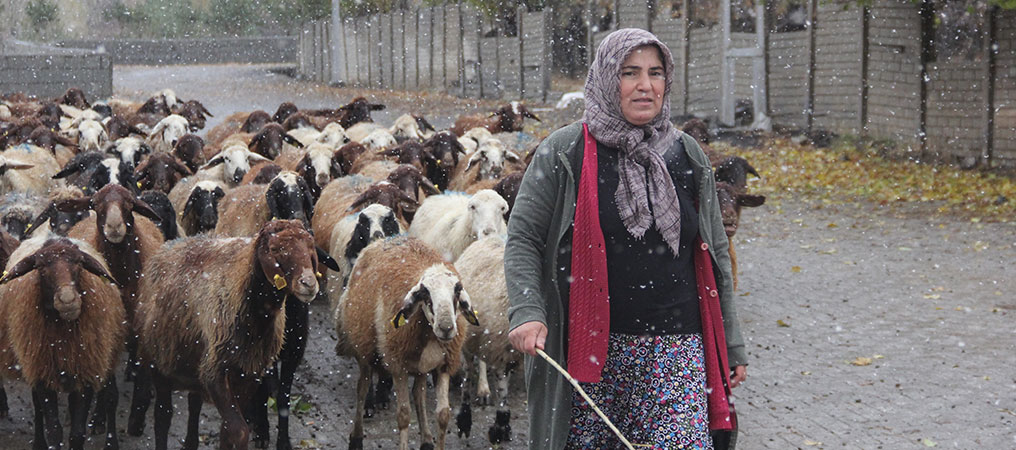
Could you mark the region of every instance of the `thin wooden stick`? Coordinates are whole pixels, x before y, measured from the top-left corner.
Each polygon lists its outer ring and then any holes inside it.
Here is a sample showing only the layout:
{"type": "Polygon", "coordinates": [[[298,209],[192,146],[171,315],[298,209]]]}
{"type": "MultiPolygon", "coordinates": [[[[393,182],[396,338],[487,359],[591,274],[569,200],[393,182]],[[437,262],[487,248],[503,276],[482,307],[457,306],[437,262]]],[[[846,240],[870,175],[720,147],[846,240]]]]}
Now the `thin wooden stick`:
{"type": "Polygon", "coordinates": [[[629,450],[634,450],[634,447],[653,447],[648,444],[631,444],[614,425],[580,386],[576,380],[562,367],[541,349],[536,349],[537,354],[545,360],[559,372],[563,376],[567,379],[589,405],[593,408],[596,413],[607,425],[629,450]]]}

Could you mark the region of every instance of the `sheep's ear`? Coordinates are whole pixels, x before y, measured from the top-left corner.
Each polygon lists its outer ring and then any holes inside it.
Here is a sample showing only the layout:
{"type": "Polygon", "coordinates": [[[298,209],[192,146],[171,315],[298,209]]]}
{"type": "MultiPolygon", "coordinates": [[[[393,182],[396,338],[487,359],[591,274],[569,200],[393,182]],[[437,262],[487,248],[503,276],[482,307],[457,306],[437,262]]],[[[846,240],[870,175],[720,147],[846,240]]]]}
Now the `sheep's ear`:
{"type": "Polygon", "coordinates": [[[486,158],[486,153],[482,151],[478,151],[471,156],[468,161],[464,171],[469,171],[474,165],[478,164],[481,160],[486,158]]]}
{"type": "Polygon", "coordinates": [[[81,259],[81,266],[89,272],[114,284],[118,287],[122,287],[122,284],[115,279],[101,264],[100,262],[90,255],[78,249],[78,254],[81,259]]]}
{"type": "Polygon", "coordinates": [[[293,136],[285,132],[282,136],[284,142],[288,143],[298,148],[304,148],[304,144],[293,136]]]}
{"type": "Polygon", "coordinates": [[[527,109],[524,105],[520,105],[520,111],[523,117],[525,117],[530,118],[539,122],[543,122],[538,117],[527,109]]]}
{"type": "Polygon", "coordinates": [[[133,211],[139,213],[144,216],[158,223],[164,222],[164,219],[157,214],[146,202],[135,197],[132,198],[133,206],[133,211]]]}
{"type": "Polygon", "coordinates": [[[477,313],[472,307],[470,298],[466,292],[462,287],[461,283],[455,285],[456,292],[458,299],[457,298],[458,308],[462,313],[467,322],[474,326],[478,326],[480,325],[478,320],[477,313]]]}
{"type": "Polygon", "coordinates": [[[420,129],[425,130],[436,131],[434,127],[422,116],[412,115],[412,116],[420,129]]]}
{"type": "Polygon", "coordinates": [[[53,203],[53,207],[58,211],[66,213],[75,213],[87,211],[92,208],[91,197],[82,197],[78,198],[66,199],[53,203]]]}
{"type": "Polygon", "coordinates": [[[441,192],[437,187],[435,183],[434,183],[426,177],[422,177],[421,184],[420,186],[427,195],[439,195],[441,192]]]}
{"type": "Polygon", "coordinates": [[[55,210],[54,203],[51,202],[25,229],[23,235],[23,239],[27,239],[33,232],[45,223],[49,221],[55,210]]]}
{"type": "Polygon", "coordinates": [[[172,160],[169,164],[170,168],[177,172],[182,176],[187,176],[192,175],[192,171],[176,157],[174,155],[172,160]]]}
{"type": "Polygon", "coordinates": [[[368,104],[369,109],[373,111],[377,111],[384,110],[387,106],[383,104],[368,104]]]}
{"type": "Polygon", "coordinates": [[[505,160],[511,162],[516,163],[522,160],[521,159],[515,152],[509,150],[504,153],[505,160]]]}
{"type": "Polygon", "coordinates": [[[196,206],[196,197],[193,190],[191,194],[188,198],[180,215],[182,217],[187,217],[193,210],[196,206]]]}
{"type": "Polygon", "coordinates": [[[330,168],[331,174],[330,174],[333,179],[338,178],[345,175],[342,167],[340,154],[336,152],[333,156],[330,161],[330,168]]]}
{"type": "Polygon", "coordinates": [[[4,271],[2,277],[0,277],[0,285],[1,285],[27,274],[36,269],[38,260],[37,253],[29,256],[23,259],[13,266],[10,271],[4,271]]]}
{"type": "Polygon", "coordinates": [[[409,291],[404,299],[402,307],[391,320],[392,325],[396,329],[406,324],[409,319],[419,306],[419,304],[430,296],[429,291],[422,283],[419,283],[409,291]]]}
{"type": "Polygon", "coordinates": [[[69,176],[80,171],[82,169],[80,165],[76,164],[72,164],[65,167],[50,178],[55,179],[61,179],[69,176]]]}
{"type": "Polygon", "coordinates": [[[214,115],[208,111],[204,105],[198,101],[194,100],[195,103],[198,107],[201,112],[207,116],[212,117],[214,117],[214,115]]]}
{"type": "Polygon", "coordinates": [[[745,160],[743,164],[745,167],[746,172],[753,175],[757,178],[761,178],[760,174],[759,174],[753,166],[745,160]]]}
{"type": "MultiPolygon", "coordinates": [[[[77,144],[66,137],[59,134],[55,134],[54,136],[57,143],[63,146],[72,148],[76,148],[77,144]]],[[[103,131],[100,137],[103,138],[108,139],[108,136],[106,134],[105,127],[103,127],[103,131]]]]}
{"type": "Polygon", "coordinates": [[[763,195],[739,194],[737,197],[737,202],[739,206],[744,207],[757,207],[762,205],[765,203],[766,197],[763,195]]]}
{"type": "Polygon", "coordinates": [[[164,120],[160,120],[156,125],[148,134],[149,137],[153,137],[158,134],[164,130],[166,126],[166,122],[164,120]]]}
{"type": "Polygon", "coordinates": [[[34,165],[14,160],[8,158],[2,166],[4,170],[23,170],[32,168],[34,165]]]}
{"type": "Polygon", "coordinates": [[[326,251],[321,248],[316,246],[315,249],[319,262],[328,268],[336,272],[340,272],[340,268],[336,260],[329,255],[326,251]]]}
{"type": "Polygon", "coordinates": [[[204,168],[210,168],[224,163],[225,161],[225,156],[220,154],[214,157],[206,163],[203,167],[204,168]]]}
{"type": "Polygon", "coordinates": [[[256,153],[250,152],[247,156],[248,160],[248,164],[253,166],[256,162],[263,161],[272,161],[271,159],[264,156],[256,153]]]}

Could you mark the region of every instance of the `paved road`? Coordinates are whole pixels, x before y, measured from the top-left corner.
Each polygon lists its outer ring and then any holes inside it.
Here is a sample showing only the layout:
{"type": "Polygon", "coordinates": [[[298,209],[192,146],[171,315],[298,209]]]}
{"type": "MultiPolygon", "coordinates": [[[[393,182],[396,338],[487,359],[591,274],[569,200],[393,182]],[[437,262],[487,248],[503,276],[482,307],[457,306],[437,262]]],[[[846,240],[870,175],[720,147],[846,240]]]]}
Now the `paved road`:
{"type": "MultiPolygon", "coordinates": [[[[814,208],[789,199],[770,198],[766,206],[745,211],[737,243],[741,271],[739,313],[750,356],[749,381],[735,391],[741,422],[740,449],[904,449],[909,448],[1016,449],[1016,325],[1016,227],[1012,224],[983,224],[892,213],[867,205],[814,208]]],[[[173,87],[182,97],[202,99],[217,114],[257,108],[273,111],[280,101],[296,99],[301,107],[333,106],[350,99],[353,91],[331,89],[268,75],[263,67],[199,66],[186,68],[115,68],[115,90],[121,95],[143,95],[162,87],[173,87]]],[[[325,448],[346,448],[356,366],[330,355],[333,341],[323,304],[312,307],[313,335],[308,357],[294,389],[313,404],[311,411],[294,421],[294,441],[325,448]]],[[[8,383],[13,417],[0,421],[0,448],[27,449],[31,433],[29,396],[25,388],[8,383]]],[[[438,127],[450,126],[452,113],[478,106],[468,101],[452,100],[429,94],[421,96],[398,94],[381,120],[410,110],[431,112],[438,127]]],[[[368,423],[368,440],[386,448],[395,423],[389,412],[368,423]]],[[[214,445],[218,414],[206,404],[201,431],[214,445]]],[[[467,440],[449,436],[449,448],[487,448],[481,435],[467,440]]],[[[122,449],[150,448],[150,437],[122,439],[122,449]]],[[[520,439],[526,435],[525,419],[516,415],[512,423],[520,439]]],[[[516,388],[511,401],[514,411],[523,411],[521,388],[516,388]]],[[[525,448],[518,441],[500,448],[525,448]]],[[[178,414],[185,403],[177,399],[178,414]]],[[[562,124],[573,118],[556,117],[562,124]]]]}

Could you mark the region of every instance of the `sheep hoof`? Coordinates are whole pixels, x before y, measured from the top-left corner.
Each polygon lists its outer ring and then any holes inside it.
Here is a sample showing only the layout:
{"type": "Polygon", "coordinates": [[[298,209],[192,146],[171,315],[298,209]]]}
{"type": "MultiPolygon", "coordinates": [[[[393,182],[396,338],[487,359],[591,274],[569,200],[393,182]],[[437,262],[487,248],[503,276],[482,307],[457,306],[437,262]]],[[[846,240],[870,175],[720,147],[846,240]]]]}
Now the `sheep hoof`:
{"type": "Polygon", "coordinates": [[[435,448],[433,443],[425,443],[421,444],[420,450],[434,450],[435,448]]]}
{"type": "Polygon", "coordinates": [[[253,448],[264,449],[268,448],[269,444],[269,438],[265,436],[257,436],[252,439],[253,448]]]}
{"type": "Polygon", "coordinates": [[[357,438],[353,438],[351,437],[349,441],[349,445],[348,449],[351,450],[362,450],[363,448],[363,438],[361,437],[357,438]]]}
{"type": "Polygon", "coordinates": [[[456,425],[458,429],[458,435],[460,438],[464,435],[467,439],[470,435],[472,426],[472,414],[471,407],[468,402],[463,402],[460,411],[456,417],[456,425]]]}
{"type": "Polygon", "coordinates": [[[493,444],[498,444],[504,442],[511,441],[510,411],[497,411],[496,414],[495,424],[490,427],[488,431],[488,435],[489,441],[493,444]]]}
{"type": "Polygon", "coordinates": [[[128,417],[127,434],[130,436],[142,436],[144,432],[145,425],[145,421],[143,415],[139,414],[132,414],[128,417]]]}
{"type": "Polygon", "coordinates": [[[487,395],[481,395],[477,397],[476,402],[478,406],[487,406],[491,405],[489,392],[487,395]]]}
{"type": "Polygon", "coordinates": [[[374,416],[375,412],[375,408],[371,407],[365,407],[363,417],[366,418],[371,418],[374,416]]]}

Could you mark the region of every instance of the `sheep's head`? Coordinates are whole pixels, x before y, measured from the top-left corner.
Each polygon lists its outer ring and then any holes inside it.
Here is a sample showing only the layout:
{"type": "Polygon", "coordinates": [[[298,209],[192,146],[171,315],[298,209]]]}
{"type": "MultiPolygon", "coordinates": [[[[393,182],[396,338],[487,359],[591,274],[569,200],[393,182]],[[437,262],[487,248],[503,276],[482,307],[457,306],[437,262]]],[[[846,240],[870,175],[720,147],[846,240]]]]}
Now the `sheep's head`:
{"type": "Polygon", "coordinates": [[[381,104],[374,104],[370,103],[363,97],[357,97],[348,104],[339,108],[339,122],[344,128],[348,128],[357,123],[362,122],[372,122],[371,111],[377,111],[385,109],[385,105],[381,104]]]}
{"type": "Polygon", "coordinates": [[[258,154],[252,152],[242,145],[233,145],[223,150],[209,161],[203,168],[210,168],[221,164],[223,166],[222,177],[224,182],[234,185],[240,182],[250,169],[252,164],[257,161],[270,161],[270,159],[258,154]]]}
{"type": "Polygon", "coordinates": [[[135,179],[137,180],[139,188],[143,190],[155,190],[168,193],[177,182],[182,178],[186,176],[191,175],[191,171],[179,160],[171,154],[167,153],[157,153],[152,155],[139,166],[135,172],[135,179]]]}
{"type": "Polygon", "coordinates": [[[332,146],[315,142],[308,146],[304,156],[297,165],[296,172],[304,178],[314,193],[315,197],[320,194],[321,189],[329,183],[334,178],[341,176],[344,172],[335,157],[335,152],[332,146]]]}
{"type": "Polygon", "coordinates": [[[377,129],[368,134],[361,142],[368,150],[381,150],[392,147],[397,146],[397,141],[388,130],[382,129],[377,129]]]}
{"type": "Polygon", "coordinates": [[[111,184],[102,188],[92,196],[59,201],[54,207],[60,212],[81,212],[90,209],[96,211],[96,224],[103,238],[113,244],[121,244],[133,232],[134,224],[133,212],[136,212],[156,222],[160,222],[161,218],[153,209],[137,198],[135,194],[123,187],[115,184],[111,184]]]}
{"type": "Polygon", "coordinates": [[[372,204],[362,210],[356,217],[357,222],[349,241],[346,245],[344,255],[349,262],[350,268],[355,263],[355,259],[366,246],[377,240],[397,235],[402,232],[401,226],[393,211],[384,205],[372,204]]]}
{"type": "Polygon", "coordinates": [[[263,126],[272,121],[272,117],[266,112],[262,110],[257,110],[249,114],[247,118],[241,126],[240,131],[246,133],[253,133],[263,128],[263,126]]]}
{"type": "Polygon", "coordinates": [[[693,118],[682,124],[681,128],[683,132],[689,135],[701,144],[709,144],[710,140],[708,128],[704,121],[697,118],[693,118]]]}
{"type": "Polygon", "coordinates": [[[300,148],[304,145],[294,137],[286,132],[282,125],[275,123],[268,123],[252,138],[248,147],[250,151],[258,154],[270,159],[274,159],[281,153],[284,143],[300,148]]]}
{"type": "Polygon", "coordinates": [[[204,128],[206,123],[206,117],[214,117],[203,104],[196,100],[190,100],[170,109],[175,113],[186,119],[191,132],[196,132],[204,128]]]}
{"type": "Polygon", "coordinates": [[[469,296],[464,289],[457,273],[446,264],[436,264],[426,269],[416,285],[406,294],[401,308],[392,320],[393,327],[397,328],[406,322],[417,310],[421,310],[435,335],[439,340],[447,342],[455,338],[459,333],[457,319],[460,312],[470,324],[479,325],[476,315],[472,308],[469,296]]]}
{"type": "Polygon", "coordinates": [[[95,275],[115,283],[113,277],[99,260],[78,248],[71,240],[64,238],[48,239],[39,250],[15,263],[9,272],[5,272],[0,281],[0,285],[38,270],[41,306],[44,311],[56,314],[61,320],[72,321],[79,317],[82,309],[82,300],[81,295],[84,290],[80,285],[82,269],[95,275]]]}
{"type": "Polygon", "coordinates": [[[741,190],[729,183],[720,181],[716,183],[716,189],[723,223],[726,235],[731,238],[735,235],[739,225],[740,215],[742,207],[754,207],[761,206],[765,201],[765,196],[746,194],[741,190]]]}
{"type": "Polygon", "coordinates": [[[63,96],[56,100],[58,103],[71,106],[80,109],[86,109],[90,108],[90,105],[86,99],[85,95],[81,89],[76,87],[72,87],[67,90],[63,96]]]}
{"type": "Polygon", "coordinates": [[[504,218],[508,210],[507,202],[498,194],[494,191],[489,189],[483,189],[474,194],[470,199],[467,207],[471,225],[472,234],[477,240],[492,236],[507,234],[507,226],[504,218]]]}
{"type": "Polygon", "coordinates": [[[95,168],[87,182],[85,191],[89,193],[94,193],[108,185],[119,185],[135,193],[139,193],[133,174],[133,165],[119,159],[111,158],[107,158],[102,160],[95,168]]]}
{"type": "Polygon", "coordinates": [[[330,146],[336,148],[349,143],[350,139],[347,135],[344,128],[339,123],[332,122],[325,126],[325,127],[317,137],[316,141],[330,146]]]}
{"type": "Polygon", "coordinates": [[[470,157],[465,170],[470,170],[473,166],[478,166],[479,170],[476,176],[476,180],[491,179],[499,178],[504,168],[506,161],[515,163],[521,160],[517,154],[507,149],[503,143],[497,139],[488,139],[480,143],[477,149],[470,157]]]}
{"type": "Polygon", "coordinates": [[[111,116],[104,120],[104,123],[107,129],[109,138],[111,140],[115,140],[135,134],[141,136],[146,136],[147,134],[137,126],[129,124],[127,120],[118,116],[111,116]]]}
{"type": "Polygon", "coordinates": [[[433,182],[423,175],[417,167],[406,164],[401,164],[390,172],[386,180],[395,185],[412,197],[418,200],[418,191],[422,188],[427,195],[436,195],[441,193],[433,182]]]}
{"type": "Polygon", "coordinates": [[[288,219],[299,220],[309,229],[311,220],[313,216],[314,199],[305,180],[294,172],[284,171],[271,181],[265,195],[269,210],[272,216],[279,219],[288,219]]]}
{"type": "Polygon", "coordinates": [[[93,120],[84,120],[79,123],[77,128],[78,132],[78,146],[81,151],[98,150],[108,141],[108,134],[105,128],[100,122],[93,120]]]}
{"type": "Polygon", "coordinates": [[[210,181],[202,181],[193,186],[180,217],[188,217],[192,215],[196,216],[196,222],[197,226],[196,233],[202,233],[212,231],[215,229],[217,222],[217,207],[218,203],[225,195],[223,188],[219,185],[210,181]]]}
{"type": "Polygon", "coordinates": [[[459,162],[459,153],[465,154],[465,148],[451,131],[443,131],[435,134],[423,144],[433,157],[433,164],[427,167],[425,172],[429,178],[433,180],[437,185],[438,189],[442,190],[446,189],[451,175],[459,162]]]}
{"type": "Polygon", "coordinates": [[[407,140],[422,140],[426,138],[424,127],[430,127],[430,131],[434,128],[422,117],[415,116],[410,114],[403,114],[397,118],[390,129],[390,131],[395,138],[400,141],[407,140]]]}
{"type": "Polygon", "coordinates": [[[335,153],[334,162],[338,164],[343,174],[349,174],[353,164],[358,157],[368,150],[363,144],[355,142],[351,142],[344,145],[335,153]]]}
{"type": "Polygon", "coordinates": [[[172,114],[159,121],[149,134],[149,139],[158,139],[169,144],[171,147],[175,146],[177,141],[184,135],[188,133],[189,129],[189,124],[187,119],[177,114],[172,114]]]}
{"type": "Polygon", "coordinates": [[[111,154],[115,155],[132,169],[138,166],[144,156],[152,152],[151,147],[139,138],[131,137],[127,137],[116,140],[105,148],[105,152],[111,154]]]}
{"type": "Polygon", "coordinates": [[[34,167],[34,165],[22,162],[15,159],[7,158],[1,155],[0,156],[0,175],[2,175],[9,170],[25,170],[34,167]]]}
{"type": "Polygon", "coordinates": [[[272,121],[281,124],[286,121],[289,117],[298,112],[298,107],[294,103],[290,102],[284,102],[280,104],[275,113],[272,117],[272,121]]]}
{"type": "Polygon", "coordinates": [[[287,293],[306,303],[313,300],[319,289],[318,279],[324,271],[324,266],[338,271],[338,265],[327,253],[315,247],[313,238],[301,222],[292,220],[274,220],[265,224],[259,232],[255,244],[255,253],[258,265],[269,283],[277,290],[287,289],[287,293]]]}
{"type": "Polygon", "coordinates": [[[418,206],[418,202],[411,196],[401,189],[396,185],[386,181],[373,184],[355,199],[348,209],[350,211],[354,211],[364,206],[377,203],[388,207],[405,219],[407,211],[414,211],[418,206]]]}
{"type": "Polygon", "coordinates": [[[68,186],[69,187],[62,187],[54,188],[50,195],[50,201],[48,205],[34,220],[26,229],[25,235],[31,234],[35,230],[48,221],[50,226],[51,231],[59,235],[66,235],[75,224],[88,217],[88,211],[62,212],[56,209],[56,204],[61,201],[69,199],[75,199],[84,197],[84,193],[80,189],[68,186]]]}
{"type": "Polygon", "coordinates": [[[300,112],[295,112],[282,121],[275,121],[281,124],[283,128],[287,131],[300,128],[311,128],[317,131],[317,129],[307,114],[300,112]]]}
{"type": "Polygon", "coordinates": [[[526,106],[515,100],[509,104],[503,106],[492,115],[499,117],[499,127],[502,132],[512,132],[523,131],[523,118],[530,118],[537,121],[541,121],[538,117],[527,109],[526,106]]]}
{"type": "Polygon", "coordinates": [[[716,166],[714,178],[719,182],[726,182],[743,191],[747,188],[747,175],[751,174],[758,178],[762,178],[753,166],[745,159],[741,157],[735,156],[725,159],[716,166]]]}
{"type": "Polygon", "coordinates": [[[204,141],[198,136],[192,134],[188,134],[181,137],[171,153],[178,158],[193,172],[197,171],[199,167],[206,162],[203,151],[204,145],[204,141]]]}

